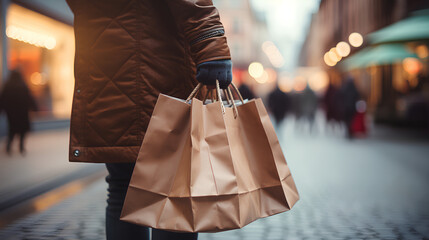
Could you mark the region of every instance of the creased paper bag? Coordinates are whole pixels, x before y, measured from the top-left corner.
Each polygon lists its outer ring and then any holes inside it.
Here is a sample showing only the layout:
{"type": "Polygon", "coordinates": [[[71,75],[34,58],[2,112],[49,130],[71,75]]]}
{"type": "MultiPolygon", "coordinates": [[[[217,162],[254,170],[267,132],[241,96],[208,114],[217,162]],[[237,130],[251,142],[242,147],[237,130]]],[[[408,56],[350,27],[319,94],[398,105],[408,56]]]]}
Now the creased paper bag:
{"type": "Polygon", "coordinates": [[[261,99],[252,100],[237,106],[235,116],[233,108],[226,107],[223,114],[220,100],[206,105],[195,97],[190,103],[161,94],[158,99],[139,153],[127,193],[121,216],[121,220],[145,226],[173,231],[194,232],[216,232],[240,228],[257,219],[290,210],[299,198],[297,190],[269,117],[261,99]]]}

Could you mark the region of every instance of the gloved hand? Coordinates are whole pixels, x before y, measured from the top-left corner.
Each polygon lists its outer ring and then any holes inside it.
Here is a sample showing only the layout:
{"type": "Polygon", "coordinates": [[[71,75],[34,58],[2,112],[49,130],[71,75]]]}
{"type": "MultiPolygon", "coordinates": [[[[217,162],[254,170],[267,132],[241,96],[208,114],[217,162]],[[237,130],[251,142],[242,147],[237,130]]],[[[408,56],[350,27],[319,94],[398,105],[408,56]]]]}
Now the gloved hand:
{"type": "Polygon", "coordinates": [[[196,79],[201,83],[205,85],[214,86],[216,85],[216,78],[219,82],[220,88],[225,89],[228,87],[232,80],[232,64],[231,60],[217,60],[211,61],[201,63],[197,65],[197,72],[196,79]]]}

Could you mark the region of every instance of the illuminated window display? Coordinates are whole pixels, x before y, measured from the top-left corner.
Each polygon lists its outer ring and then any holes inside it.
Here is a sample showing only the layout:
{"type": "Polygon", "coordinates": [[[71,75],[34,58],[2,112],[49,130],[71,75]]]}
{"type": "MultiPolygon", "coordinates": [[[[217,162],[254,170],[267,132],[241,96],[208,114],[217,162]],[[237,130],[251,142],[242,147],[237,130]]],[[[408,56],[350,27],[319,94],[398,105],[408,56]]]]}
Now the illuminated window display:
{"type": "Polygon", "coordinates": [[[32,93],[36,99],[39,107],[38,117],[43,117],[68,118],[70,114],[74,82],[73,72],[74,50],[74,35],[72,26],[65,24],[43,15],[17,5],[11,4],[8,10],[6,25],[6,34],[9,40],[8,45],[8,65],[10,69],[19,68],[23,75],[32,93]]]}

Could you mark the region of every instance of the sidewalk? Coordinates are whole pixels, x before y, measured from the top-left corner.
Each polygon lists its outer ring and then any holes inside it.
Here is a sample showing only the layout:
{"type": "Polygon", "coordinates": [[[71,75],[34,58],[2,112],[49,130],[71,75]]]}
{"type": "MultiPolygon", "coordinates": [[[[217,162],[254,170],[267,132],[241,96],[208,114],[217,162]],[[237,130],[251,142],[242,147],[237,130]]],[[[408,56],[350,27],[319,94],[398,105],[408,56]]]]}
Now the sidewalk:
{"type": "Polygon", "coordinates": [[[13,154],[9,157],[5,152],[5,138],[1,139],[0,144],[0,211],[19,201],[25,200],[25,198],[40,194],[40,191],[46,191],[69,181],[75,177],[72,176],[77,175],[81,177],[92,173],[104,169],[103,164],[94,164],[68,163],[68,145],[69,137],[68,130],[51,130],[40,132],[30,133],[26,141],[26,148],[27,152],[25,156],[19,154],[17,141],[14,142],[13,154]]]}
{"type": "MultiPolygon", "coordinates": [[[[429,239],[429,209],[427,205],[429,197],[429,142],[425,139],[410,139],[406,136],[393,133],[391,129],[380,128],[373,137],[366,139],[345,140],[342,136],[324,131],[311,135],[305,132],[296,131],[293,121],[288,120],[280,133],[282,146],[296,183],[301,198],[291,211],[256,221],[241,229],[219,233],[201,233],[199,240],[225,239],[229,240],[240,239],[271,239],[277,240],[286,239],[429,239]]],[[[65,239],[94,240],[105,239],[104,216],[107,184],[101,178],[81,193],[45,211],[28,216],[0,230],[0,239],[65,239]]]]}

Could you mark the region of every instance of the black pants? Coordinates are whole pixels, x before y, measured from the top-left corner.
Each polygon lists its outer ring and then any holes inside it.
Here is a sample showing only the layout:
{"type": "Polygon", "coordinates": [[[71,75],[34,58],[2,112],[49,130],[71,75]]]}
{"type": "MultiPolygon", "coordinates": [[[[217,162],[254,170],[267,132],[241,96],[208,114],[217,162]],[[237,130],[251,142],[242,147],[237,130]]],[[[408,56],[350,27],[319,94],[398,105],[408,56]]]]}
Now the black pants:
{"type": "MultiPolygon", "coordinates": [[[[106,234],[107,240],[149,240],[149,228],[133,224],[119,220],[127,189],[132,173],[134,167],[134,163],[105,163],[109,174],[106,178],[106,182],[108,183],[108,195],[106,213],[106,234]]],[[[181,233],[165,231],[164,230],[152,229],[152,240],[197,240],[199,234],[195,233],[181,233]]]]}
{"type": "Polygon", "coordinates": [[[14,136],[19,134],[20,138],[19,147],[20,152],[23,153],[24,153],[25,149],[24,148],[24,143],[26,132],[18,132],[10,130],[9,129],[8,135],[6,149],[7,153],[10,153],[11,151],[12,141],[13,143],[14,136]]]}

